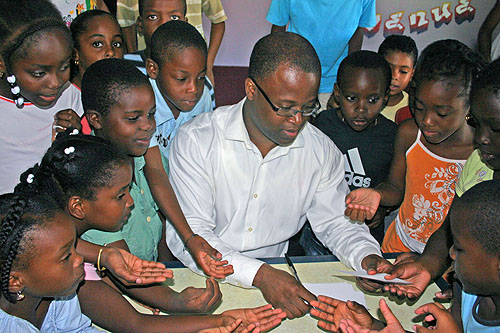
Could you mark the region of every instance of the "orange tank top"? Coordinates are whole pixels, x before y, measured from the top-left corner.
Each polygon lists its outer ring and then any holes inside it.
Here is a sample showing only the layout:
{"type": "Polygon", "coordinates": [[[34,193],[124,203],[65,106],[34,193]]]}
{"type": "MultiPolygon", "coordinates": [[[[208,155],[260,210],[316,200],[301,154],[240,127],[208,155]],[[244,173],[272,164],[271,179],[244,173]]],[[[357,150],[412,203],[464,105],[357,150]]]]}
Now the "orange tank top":
{"type": "Polygon", "coordinates": [[[422,253],[429,238],[441,225],[447,214],[455,194],[455,184],[462,170],[466,160],[447,159],[432,153],[421,141],[421,133],[419,130],[416,140],[406,153],[406,177],[405,194],[396,221],[396,231],[403,244],[413,251],[422,253]]]}

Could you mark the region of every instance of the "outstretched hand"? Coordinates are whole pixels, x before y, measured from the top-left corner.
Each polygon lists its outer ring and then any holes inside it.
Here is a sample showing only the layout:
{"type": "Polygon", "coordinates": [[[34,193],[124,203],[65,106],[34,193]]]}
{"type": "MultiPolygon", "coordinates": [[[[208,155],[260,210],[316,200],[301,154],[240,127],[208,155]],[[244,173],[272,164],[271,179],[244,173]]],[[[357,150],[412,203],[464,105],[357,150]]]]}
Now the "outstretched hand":
{"type": "Polygon", "coordinates": [[[319,302],[314,300],[310,302],[314,308],[310,310],[310,314],[315,317],[319,318],[318,325],[322,329],[333,332],[337,332],[339,329],[339,325],[342,319],[350,319],[361,327],[370,328],[374,319],[364,307],[356,302],[350,301],[346,302],[331,298],[327,296],[320,295],[318,298],[319,302]]]}
{"type": "MultiPolygon", "coordinates": [[[[249,325],[254,324],[256,328],[259,328],[258,332],[261,332],[269,330],[275,327],[280,324],[282,320],[286,317],[286,313],[279,309],[273,309],[271,304],[267,304],[262,306],[254,308],[247,308],[231,310],[226,311],[221,314],[231,320],[241,319],[242,321],[240,325],[243,329],[248,328],[249,325]]],[[[240,332],[237,328],[235,332],[240,332]]]]}
{"type": "MultiPolygon", "coordinates": [[[[369,275],[380,273],[387,273],[392,272],[393,266],[390,262],[383,258],[374,254],[372,254],[365,257],[362,261],[362,268],[366,270],[369,275]]],[[[361,278],[357,278],[356,283],[358,287],[362,290],[366,292],[377,293],[382,292],[385,283],[378,282],[373,280],[361,278]]]]}
{"type": "MultiPolygon", "coordinates": [[[[413,328],[417,333],[431,332],[438,333],[442,332],[451,333],[456,333],[463,332],[459,325],[455,320],[452,315],[442,304],[438,303],[429,303],[419,307],[415,311],[416,314],[429,314],[433,317],[431,318],[436,321],[436,325],[431,328],[425,328],[419,325],[414,325],[413,328]]],[[[425,318],[427,320],[429,316],[425,318]]]]}
{"type": "Polygon", "coordinates": [[[373,333],[377,332],[390,333],[404,333],[405,331],[399,321],[394,315],[383,298],[379,302],[380,309],[387,323],[387,326],[381,330],[374,330],[371,328],[367,328],[360,325],[351,319],[342,319],[339,325],[340,331],[344,333],[373,333]]]}
{"type": "Polygon", "coordinates": [[[181,292],[172,297],[172,303],[175,307],[174,312],[188,313],[192,312],[199,313],[204,313],[211,312],[220,302],[222,295],[217,281],[213,277],[206,280],[206,288],[201,288],[187,287],[181,292]]]}
{"type": "Polygon", "coordinates": [[[381,194],[377,191],[373,189],[367,188],[361,188],[352,191],[347,195],[345,200],[346,206],[345,215],[356,221],[365,222],[365,220],[371,220],[375,215],[377,211],[380,204],[381,198],[381,194]]]}
{"type": "Polygon", "coordinates": [[[173,278],[173,272],[165,267],[165,265],[161,263],[151,261],[143,260],[125,250],[116,247],[108,246],[103,248],[102,257],[102,265],[108,269],[114,276],[122,281],[125,285],[138,284],[148,284],[164,282],[168,278],[173,278]]]}
{"type": "Polygon", "coordinates": [[[383,287],[385,291],[389,291],[390,293],[399,297],[405,297],[409,299],[415,299],[421,296],[431,281],[431,274],[418,260],[412,261],[408,258],[404,260],[399,260],[390,274],[386,277],[388,284],[383,287]],[[390,280],[395,278],[401,278],[411,283],[409,284],[390,284],[390,280]]]}
{"type": "Polygon", "coordinates": [[[223,279],[234,272],[232,265],[228,265],[228,260],[222,260],[222,255],[216,250],[202,237],[196,234],[187,244],[188,249],[199,267],[209,276],[219,279],[223,279]]]}

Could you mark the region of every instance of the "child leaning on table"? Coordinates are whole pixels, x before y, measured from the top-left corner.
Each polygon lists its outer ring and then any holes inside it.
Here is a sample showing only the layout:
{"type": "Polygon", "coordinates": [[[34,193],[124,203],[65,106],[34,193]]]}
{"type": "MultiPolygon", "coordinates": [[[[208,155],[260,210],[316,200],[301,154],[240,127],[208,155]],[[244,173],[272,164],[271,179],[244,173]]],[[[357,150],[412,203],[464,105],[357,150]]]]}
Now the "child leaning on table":
{"type": "Polygon", "coordinates": [[[166,215],[199,265],[209,275],[219,278],[223,278],[232,272],[232,266],[225,266],[228,261],[218,261],[211,258],[218,258],[222,256],[202,238],[192,232],[183,214],[163,167],[159,149],[155,147],[149,149],[150,141],[155,131],[155,103],[154,94],[149,81],[133,64],[125,60],[112,58],[101,60],[89,66],[82,79],[82,100],[87,119],[96,136],[103,137],[119,147],[129,156],[134,158],[134,179],[131,190],[135,205],[127,224],[118,232],[112,233],[93,230],[85,233],[81,238],[100,245],[106,243],[129,248],[131,253],[145,260],[165,261],[160,254],[168,251],[165,240],[165,221],[160,218],[157,210],[166,215]]]}
{"type": "MultiPolygon", "coordinates": [[[[436,321],[435,326],[427,328],[414,324],[413,329],[417,332],[453,333],[458,332],[475,333],[500,331],[500,180],[492,180],[477,184],[460,197],[455,198],[450,213],[451,228],[453,239],[453,245],[450,250],[450,256],[455,260],[454,267],[459,282],[449,311],[438,303],[430,303],[421,306],[414,312],[419,315],[427,315],[425,321],[436,321]]],[[[380,300],[380,308],[387,321],[387,325],[371,316],[365,308],[354,302],[342,302],[321,295],[319,301],[311,301],[312,305],[321,310],[311,309],[311,314],[319,318],[319,326],[331,331],[338,330],[345,332],[405,332],[401,325],[387,306],[384,300],[380,300]]]]}

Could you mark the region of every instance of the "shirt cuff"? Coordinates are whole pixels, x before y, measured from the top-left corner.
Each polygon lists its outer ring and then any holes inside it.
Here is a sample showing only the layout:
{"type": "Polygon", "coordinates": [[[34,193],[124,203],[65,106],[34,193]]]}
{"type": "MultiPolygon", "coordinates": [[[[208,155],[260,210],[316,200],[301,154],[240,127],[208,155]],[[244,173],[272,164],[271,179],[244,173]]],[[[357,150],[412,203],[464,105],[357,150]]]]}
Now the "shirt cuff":
{"type": "Polygon", "coordinates": [[[247,257],[239,253],[236,253],[233,255],[222,258],[228,260],[234,269],[234,273],[226,278],[227,282],[240,287],[247,288],[252,288],[255,276],[260,268],[264,263],[264,262],[254,258],[247,257]],[[228,257],[234,257],[231,259],[228,257]]]}

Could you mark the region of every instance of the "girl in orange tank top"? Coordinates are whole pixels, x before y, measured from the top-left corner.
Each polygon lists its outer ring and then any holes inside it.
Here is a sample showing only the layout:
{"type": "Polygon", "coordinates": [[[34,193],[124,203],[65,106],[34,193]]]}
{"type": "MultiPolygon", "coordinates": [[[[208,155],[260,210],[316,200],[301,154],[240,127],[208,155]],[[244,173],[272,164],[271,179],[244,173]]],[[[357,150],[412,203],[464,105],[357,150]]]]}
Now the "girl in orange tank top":
{"type": "Polygon", "coordinates": [[[372,217],[379,205],[387,207],[396,207],[401,203],[400,212],[387,231],[382,246],[382,252],[422,252],[430,235],[437,230],[445,218],[454,195],[454,187],[466,159],[473,152],[473,129],[465,122],[469,111],[469,95],[471,81],[485,64],[479,55],[463,44],[455,40],[442,40],[429,45],[418,60],[412,86],[410,102],[415,118],[404,122],[400,125],[396,139],[394,156],[388,178],[374,189],[361,189],[351,192],[346,198],[346,215],[356,220],[363,220],[372,217]]]}

